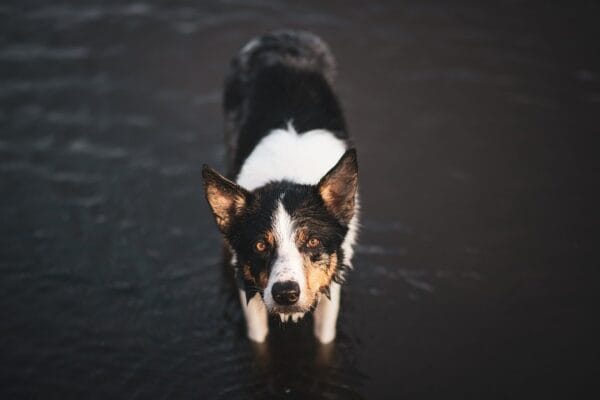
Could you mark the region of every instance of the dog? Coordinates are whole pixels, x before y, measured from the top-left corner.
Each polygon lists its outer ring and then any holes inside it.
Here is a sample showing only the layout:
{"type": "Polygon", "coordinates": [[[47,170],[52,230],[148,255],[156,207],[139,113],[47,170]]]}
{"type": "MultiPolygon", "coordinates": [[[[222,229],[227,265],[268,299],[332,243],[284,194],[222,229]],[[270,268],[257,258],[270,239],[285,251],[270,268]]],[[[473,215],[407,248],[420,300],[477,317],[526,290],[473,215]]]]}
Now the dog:
{"type": "Polygon", "coordinates": [[[245,45],[232,60],[230,71],[225,81],[224,102],[228,170],[226,178],[205,164],[202,171],[205,196],[231,255],[231,262],[238,287],[249,339],[256,342],[264,342],[268,334],[268,315],[278,315],[282,322],[296,321],[312,310],[314,317],[313,333],[319,342],[328,343],[334,340],[344,274],[350,269],[358,226],[358,168],[356,151],[351,144],[340,102],[334,91],[335,61],[326,43],[317,36],[307,32],[277,31],[255,38],[245,45]]]}

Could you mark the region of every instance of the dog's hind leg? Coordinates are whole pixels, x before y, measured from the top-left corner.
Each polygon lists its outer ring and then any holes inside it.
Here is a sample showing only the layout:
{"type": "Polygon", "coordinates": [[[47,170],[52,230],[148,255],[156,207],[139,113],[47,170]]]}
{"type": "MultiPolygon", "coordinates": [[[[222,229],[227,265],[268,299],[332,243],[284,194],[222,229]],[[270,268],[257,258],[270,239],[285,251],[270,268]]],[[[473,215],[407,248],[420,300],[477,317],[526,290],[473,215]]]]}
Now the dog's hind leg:
{"type": "Polygon", "coordinates": [[[246,321],[247,331],[247,335],[250,340],[261,343],[264,342],[268,333],[268,322],[267,311],[263,301],[258,292],[248,303],[246,300],[246,292],[240,289],[240,300],[246,321]]]}
{"type": "Polygon", "coordinates": [[[330,299],[322,295],[321,298],[314,313],[314,334],[319,341],[323,344],[328,343],[334,340],[336,335],[336,326],[339,309],[341,286],[333,281],[330,287],[330,299]]]}

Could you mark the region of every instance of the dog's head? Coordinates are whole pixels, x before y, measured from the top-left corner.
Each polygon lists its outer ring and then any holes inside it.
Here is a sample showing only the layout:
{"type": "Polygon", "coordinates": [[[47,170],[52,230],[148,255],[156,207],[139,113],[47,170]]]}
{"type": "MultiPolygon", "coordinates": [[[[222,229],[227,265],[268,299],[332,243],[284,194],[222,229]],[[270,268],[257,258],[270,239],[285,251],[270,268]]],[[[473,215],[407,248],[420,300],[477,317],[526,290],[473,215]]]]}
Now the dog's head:
{"type": "Polygon", "coordinates": [[[314,305],[321,293],[327,294],[332,280],[339,280],[344,267],[343,242],[355,212],[358,181],[358,169],[355,150],[348,150],[331,170],[315,185],[304,185],[283,181],[270,183],[250,192],[222,176],[206,165],[203,170],[205,194],[218,226],[234,254],[235,266],[245,285],[247,300],[251,299],[257,292],[261,294],[269,312],[283,314],[304,313],[314,305]]]}

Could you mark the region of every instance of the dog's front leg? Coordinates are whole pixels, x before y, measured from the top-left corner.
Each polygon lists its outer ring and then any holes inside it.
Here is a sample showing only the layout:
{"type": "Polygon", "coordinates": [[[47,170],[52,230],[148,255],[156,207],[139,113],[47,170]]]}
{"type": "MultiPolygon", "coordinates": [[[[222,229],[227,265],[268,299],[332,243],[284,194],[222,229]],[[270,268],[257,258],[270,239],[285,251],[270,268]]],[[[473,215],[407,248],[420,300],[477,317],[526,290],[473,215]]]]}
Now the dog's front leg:
{"type": "Polygon", "coordinates": [[[339,309],[341,286],[336,283],[332,283],[330,287],[330,299],[323,295],[322,295],[318,305],[314,313],[314,333],[317,339],[323,344],[328,343],[334,340],[336,335],[336,326],[339,309]]]}
{"type": "Polygon", "coordinates": [[[263,343],[268,333],[268,324],[267,311],[264,303],[261,297],[258,293],[248,302],[246,300],[246,292],[240,289],[240,300],[246,321],[247,331],[247,335],[251,341],[263,343]]]}

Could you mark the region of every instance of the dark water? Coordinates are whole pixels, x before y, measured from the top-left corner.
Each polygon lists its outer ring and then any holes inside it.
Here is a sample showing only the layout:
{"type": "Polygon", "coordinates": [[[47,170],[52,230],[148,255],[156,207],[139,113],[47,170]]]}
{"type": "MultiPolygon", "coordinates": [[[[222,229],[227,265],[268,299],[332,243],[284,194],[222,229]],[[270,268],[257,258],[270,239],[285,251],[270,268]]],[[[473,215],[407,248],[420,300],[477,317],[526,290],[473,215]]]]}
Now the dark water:
{"type": "Polygon", "coordinates": [[[591,366],[600,360],[597,343],[598,196],[598,146],[600,99],[599,7],[591,2],[560,6],[511,1],[483,7],[479,2],[301,2],[138,3],[4,2],[0,6],[0,373],[2,398],[221,398],[226,399],[281,398],[510,398],[581,394],[598,384],[591,366]],[[273,332],[269,347],[254,348],[245,339],[239,305],[231,298],[221,269],[219,236],[201,195],[200,168],[204,162],[223,168],[221,89],[228,60],[250,37],[266,30],[284,27],[309,29],[328,40],[339,60],[339,90],[360,155],[364,224],[354,270],[344,292],[336,344],[320,349],[311,340],[309,322],[273,332]]]}

